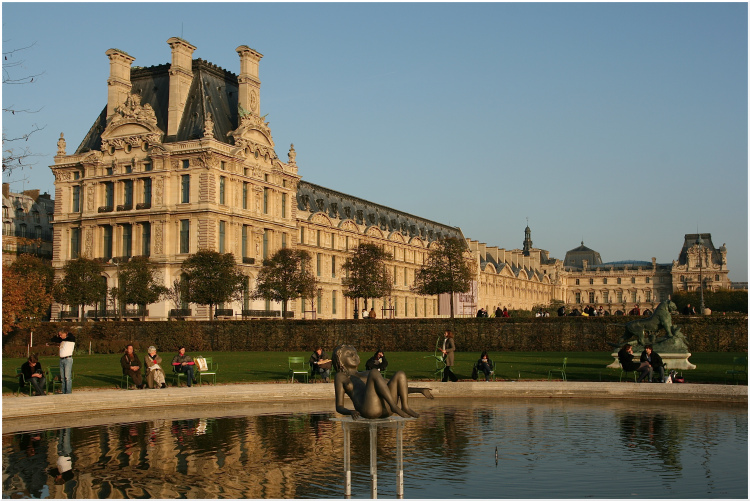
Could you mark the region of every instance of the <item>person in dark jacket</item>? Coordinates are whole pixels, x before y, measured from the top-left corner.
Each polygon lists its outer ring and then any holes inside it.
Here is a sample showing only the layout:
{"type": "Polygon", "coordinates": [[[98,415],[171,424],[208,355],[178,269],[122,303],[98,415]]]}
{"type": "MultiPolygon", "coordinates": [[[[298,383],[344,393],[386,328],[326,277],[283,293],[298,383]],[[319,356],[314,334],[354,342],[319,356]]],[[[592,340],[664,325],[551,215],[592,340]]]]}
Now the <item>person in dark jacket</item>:
{"type": "Polygon", "coordinates": [[[377,370],[381,372],[385,372],[388,362],[382,350],[378,350],[372,357],[367,360],[365,366],[366,370],[377,370]]]}
{"type": "Polygon", "coordinates": [[[648,362],[652,370],[649,376],[649,382],[652,382],[653,372],[656,371],[659,373],[659,378],[657,382],[664,382],[664,375],[665,369],[663,361],[659,354],[653,351],[653,345],[649,344],[645,346],[640,358],[640,362],[648,362]]]}
{"type": "Polygon", "coordinates": [[[137,355],[134,351],[133,345],[129,343],[126,347],[125,352],[120,361],[123,375],[128,375],[139,390],[144,387],[142,379],[141,369],[142,365],[137,355]]]}
{"type": "Polygon", "coordinates": [[[651,372],[651,366],[646,362],[639,363],[632,360],[634,357],[631,344],[625,344],[618,353],[618,359],[624,371],[637,371],[641,374],[638,380],[639,383],[644,381],[648,377],[650,377],[651,372]]]}
{"type": "Polygon", "coordinates": [[[480,356],[476,364],[477,370],[483,372],[485,376],[485,381],[489,381],[492,373],[492,368],[493,364],[491,359],[489,357],[487,351],[483,351],[480,356]]]}
{"type": "Polygon", "coordinates": [[[19,374],[19,383],[22,389],[25,382],[31,384],[35,391],[37,396],[41,396],[45,394],[46,379],[41,365],[36,354],[31,354],[28,359],[21,367],[23,379],[19,374]]]}

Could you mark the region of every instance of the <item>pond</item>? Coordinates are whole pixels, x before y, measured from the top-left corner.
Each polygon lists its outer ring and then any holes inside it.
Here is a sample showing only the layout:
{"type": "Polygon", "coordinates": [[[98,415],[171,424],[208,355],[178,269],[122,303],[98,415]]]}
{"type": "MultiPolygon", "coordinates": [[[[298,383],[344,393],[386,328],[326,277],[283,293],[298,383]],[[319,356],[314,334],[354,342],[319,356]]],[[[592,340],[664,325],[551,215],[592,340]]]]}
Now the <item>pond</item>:
{"type": "MultiPolygon", "coordinates": [[[[554,399],[537,400],[414,399],[420,418],[404,425],[404,498],[748,498],[747,406],[692,403],[630,402],[554,399]]],[[[144,498],[342,498],[344,493],[342,425],[329,420],[337,415],[321,403],[321,408],[301,413],[258,414],[258,409],[243,414],[243,406],[233,410],[235,417],[202,417],[198,409],[195,416],[80,428],[67,428],[3,435],[3,497],[144,498]]],[[[351,441],[352,497],[369,498],[370,494],[368,427],[354,427],[351,441]]],[[[395,430],[382,428],[378,438],[378,497],[396,498],[395,430]]]]}

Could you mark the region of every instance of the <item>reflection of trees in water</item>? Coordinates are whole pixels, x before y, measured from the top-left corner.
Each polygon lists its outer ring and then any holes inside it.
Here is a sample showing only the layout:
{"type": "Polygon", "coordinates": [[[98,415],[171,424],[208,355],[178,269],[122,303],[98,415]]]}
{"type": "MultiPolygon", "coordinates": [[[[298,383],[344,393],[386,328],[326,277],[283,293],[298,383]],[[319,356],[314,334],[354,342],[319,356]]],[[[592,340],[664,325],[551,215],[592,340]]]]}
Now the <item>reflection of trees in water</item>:
{"type": "Polygon", "coordinates": [[[619,415],[620,436],[623,444],[627,449],[624,454],[641,454],[645,462],[653,457],[654,453],[663,465],[678,471],[683,470],[680,458],[685,432],[690,427],[691,415],[672,412],[668,414],[657,410],[651,411],[625,411],[619,415]]]}

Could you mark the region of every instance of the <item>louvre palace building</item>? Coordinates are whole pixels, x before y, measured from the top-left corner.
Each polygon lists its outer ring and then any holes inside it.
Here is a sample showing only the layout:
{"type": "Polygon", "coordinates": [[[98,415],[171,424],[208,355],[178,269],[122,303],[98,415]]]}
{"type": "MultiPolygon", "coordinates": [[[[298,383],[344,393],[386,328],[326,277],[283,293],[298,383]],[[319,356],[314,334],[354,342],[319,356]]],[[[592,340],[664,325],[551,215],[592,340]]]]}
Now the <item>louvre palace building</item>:
{"type": "MultiPolygon", "coordinates": [[[[181,262],[201,248],[233,254],[246,279],[246,290],[252,290],[263,261],[285,246],[310,252],[319,286],[317,297],[290,302],[294,318],[353,319],[356,305],[344,296],[342,263],[361,242],[377,243],[393,256],[388,265],[394,281],[392,296],[369,301],[380,317],[432,317],[448,315],[448,298],[418,296],[409,289],[431,246],[445,237],[463,238],[478,267],[473,291],[456,296],[457,315],[474,315],[478,308],[532,309],[556,301],[609,306],[611,310],[653,306],[676,290],[695,290],[701,276],[707,289],[729,287],[725,247],[715,248],[709,234],[687,235],[677,260],[667,264],[643,261],[604,263],[598,253],[582,245],[559,260],[532,245],[530,227],[526,227],[521,248],[509,250],[486,245],[464,235],[460,229],[301,180],[293,144],[283,160],[278,156],[269,125],[261,113],[260,53],[244,45],[237,48],[239,71],[237,75],[192,55],[197,48],[181,38],[169,38],[171,63],[145,68],[131,66],[136,58],[116,48],[106,51],[110,67],[106,105],[74,152],[69,153],[62,133],[51,168],[55,177],[53,266],[60,277],[66,261],[82,256],[100,260],[108,287],[116,287],[118,265],[136,255],[147,255],[157,266],[157,279],[169,288],[181,276],[181,262]]],[[[281,310],[281,305],[253,299],[246,292],[241,300],[217,307],[217,315],[234,318],[272,316],[281,310]]],[[[148,305],[147,319],[160,320],[175,316],[207,320],[209,307],[193,304],[174,304],[168,300],[148,305]]],[[[86,307],[87,318],[114,318],[112,299],[104,297],[99,305],[86,307]]],[[[76,317],[66,307],[55,303],[52,318],[76,317]]]]}

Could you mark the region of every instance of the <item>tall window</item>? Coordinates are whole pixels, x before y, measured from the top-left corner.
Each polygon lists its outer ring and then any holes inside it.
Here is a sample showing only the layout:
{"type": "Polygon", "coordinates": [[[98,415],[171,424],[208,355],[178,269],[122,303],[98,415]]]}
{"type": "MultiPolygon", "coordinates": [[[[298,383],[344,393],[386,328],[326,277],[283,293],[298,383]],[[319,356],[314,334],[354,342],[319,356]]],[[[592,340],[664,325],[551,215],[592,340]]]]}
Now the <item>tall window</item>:
{"type": "Polygon", "coordinates": [[[281,238],[281,248],[283,249],[287,248],[287,235],[286,233],[282,233],[281,238]]]}
{"type": "MultiPolygon", "coordinates": [[[[242,228],[242,246],[241,255],[244,259],[244,257],[248,257],[247,253],[248,249],[248,232],[249,228],[247,225],[243,225],[242,228]]],[[[250,308],[245,308],[248,309],[250,308]]]]}
{"type": "Polygon", "coordinates": [[[263,213],[266,214],[268,213],[268,202],[269,190],[266,186],[263,189],[263,213]]]}
{"type": "Polygon", "coordinates": [[[320,289],[317,296],[317,311],[319,315],[322,311],[322,292],[320,289]]]}
{"type": "Polygon", "coordinates": [[[608,291],[603,291],[602,294],[603,301],[604,303],[608,303],[609,301],[609,295],[608,291]]]}
{"type": "Polygon", "coordinates": [[[132,254],[132,224],[123,224],[122,227],[122,257],[130,257],[132,254]]]}
{"type": "Polygon", "coordinates": [[[603,278],[603,284],[605,284],[606,286],[607,282],[607,278],[603,278]]]}
{"type": "Polygon", "coordinates": [[[219,194],[219,203],[223,205],[225,204],[225,184],[226,178],[223,176],[220,177],[219,194]]]}
{"type": "Polygon", "coordinates": [[[646,290],[645,293],[645,300],[648,302],[652,301],[651,300],[651,292],[650,290],[646,290]]]}
{"type": "Polygon", "coordinates": [[[124,205],[127,207],[132,207],[133,201],[133,180],[124,180],[124,205]]]}
{"type": "Polygon", "coordinates": [[[263,244],[262,253],[262,259],[264,260],[268,259],[269,245],[269,234],[270,230],[266,229],[264,229],[262,246],[263,244]]]}
{"type": "Polygon", "coordinates": [[[33,221],[36,223],[40,223],[40,216],[39,212],[35,210],[32,214],[33,218],[33,221]]]}
{"type": "Polygon", "coordinates": [[[181,175],[181,203],[189,203],[190,197],[190,175],[181,175]]]}
{"type": "Polygon", "coordinates": [[[114,206],[114,183],[110,181],[105,183],[105,206],[111,208],[114,206]]]}
{"type": "Polygon", "coordinates": [[[321,230],[317,230],[316,233],[316,244],[319,248],[321,245],[321,230]]]}
{"type": "Polygon", "coordinates": [[[151,234],[151,226],[149,222],[143,222],[142,225],[142,245],[141,254],[144,256],[150,256],[151,234]]]}
{"type": "Polygon", "coordinates": [[[577,292],[575,294],[575,303],[581,303],[581,294],[577,292]]]}
{"type": "Polygon", "coordinates": [[[346,236],[345,239],[345,250],[348,251],[349,249],[349,236],[346,236]]]}
{"type": "Polygon", "coordinates": [[[113,228],[111,225],[103,226],[103,258],[107,260],[112,259],[112,244],[113,228]]]}
{"type": "Polygon", "coordinates": [[[152,178],[145,178],[143,181],[143,203],[150,207],[152,199],[152,178]]]}
{"type": "Polygon", "coordinates": [[[304,244],[305,242],[305,228],[306,227],[302,226],[300,228],[300,244],[304,244]]]}
{"type": "Polygon", "coordinates": [[[243,182],[242,201],[242,208],[247,210],[248,206],[248,182],[243,182]]]}
{"type": "Polygon", "coordinates": [[[281,198],[281,216],[282,218],[286,218],[286,205],[287,197],[286,193],[282,193],[281,198]]]}
{"type": "Polygon", "coordinates": [[[72,212],[80,212],[80,186],[74,186],[73,189],[72,212]]]}
{"type": "Polygon", "coordinates": [[[250,286],[249,277],[245,277],[243,285],[243,310],[250,310],[250,286]]]}
{"type": "Polygon", "coordinates": [[[25,224],[21,224],[19,227],[19,234],[18,236],[22,238],[26,238],[28,236],[27,233],[27,225],[25,224]]]}
{"type": "Polygon", "coordinates": [[[219,252],[223,254],[226,250],[225,249],[225,237],[226,225],[225,221],[220,221],[219,224],[219,252]]]}
{"type": "Polygon", "coordinates": [[[618,304],[619,302],[620,304],[623,300],[623,292],[621,291],[617,291],[616,296],[618,304]]]}
{"type": "Polygon", "coordinates": [[[182,168],[185,169],[189,168],[190,166],[190,164],[189,159],[186,159],[182,160],[182,168]]]}
{"type": "Polygon", "coordinates": [[[337,312],[337,295],[336,291],[332,291],[331,300],[332,309],[332,313],[334,316],[337,312]]]}
{"type": "Polygon", "coordinates": [[[322,260],[322,255],[319,253],[316,254],[317,275],[317,276],[321,276],[322,260]]]}
{"type": "Polygon", "coordinates": [[[80,245],[81,227],[71,228],[71,251],[70,253],[71,259],[78,259],[80,252],[80,245]]]}
{"type": "Polygon", "coordinates": [[[190,224],[189,220],[185,219],[180,221],[180,253],[184,254],[188,254],[190,251],[190,224]]]}
{"type": "Polygon", "coordinates": [[[589,303],[594,303],[595,301],[595,293],[593,292],[589,292],[589,303]]]}
{"type": "Polygon", "coordinates": [[[636,302],[637,300],[637,295],[636,291],[631,291],[631,302],[636,302]]]}
{"type": "Polygon", "coordinates": [[[336,257],[335,255],[331,257],[331,274],[332,278],[335,278],[336,276],[336,257]]]}
{"type": "Polygon", "coordinates": [[[649,284],[650,282],[651,284],[650,278],[651,277],[645,277],[645,283],[649,284]]]}

